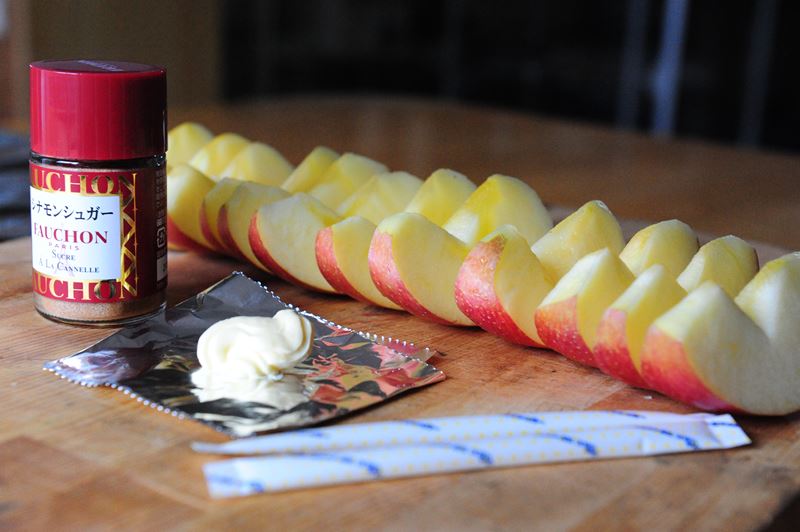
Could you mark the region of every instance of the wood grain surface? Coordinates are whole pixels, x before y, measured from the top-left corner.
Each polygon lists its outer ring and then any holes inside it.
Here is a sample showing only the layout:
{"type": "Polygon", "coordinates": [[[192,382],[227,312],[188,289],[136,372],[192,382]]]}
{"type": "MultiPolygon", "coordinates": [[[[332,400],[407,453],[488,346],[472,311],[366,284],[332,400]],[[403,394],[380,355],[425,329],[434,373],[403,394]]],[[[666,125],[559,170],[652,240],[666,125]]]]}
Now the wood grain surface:
{"type": "MultiPolygon", "coordinates": [[[[755,445],[729,451],[498,470],[317,489],[223,501],[208,499],[200,468],[210,458],[190,451],[191,440],[223,441],[224,437],[197,423],[179,420],[145,407],[115,390],[80,388],[40,369],[45,361],[77,351],[109,333],[49,323],[35,312],[31,304],[29,239],[0,243],[0,334],[5,345],[0,352],[0,529],[328,529],[332,530],[681,529],[743,530],[795,524],[800,482],[800,415],[778,418],[737,417],[755,445]]],[[[186,111],[173,120],[200,119],[216,130],[233,130],[273,144],[295,162],[317,143],[361,152],[423,176],[438,166],[452,166],[478,180],[497,171],[526,178],[547,202],[576,206],[588,199],[603,198],[618,215],[653,220],[678,216],[697,228],[800,248],[799,203],[800,159],[682,142],[656,142],[637,136],[492,111],[410,102],[308,100],[186,111]]],[[[279,281],[227,259],[172,253],[169,265],[169,302],[173,305],[238,268],[265,282],[285,300],[350,327],[406,339],[438,349],[444,354],[430,361],[446,372],[448,379],[347,419],[347,423],[414,417],[518,411],[622,408],[690,412],[688,408],[656,394],[630,387],[550,352],[514,346],[479,330],[439,326],[399,312],[375,308],[343,297],[314,294],[279,281]]],[[[783,253],[779,247],[758,244],[762,262],[783,253]]],[[[628,233],[640,224],[625,223],[628,233]]]]}

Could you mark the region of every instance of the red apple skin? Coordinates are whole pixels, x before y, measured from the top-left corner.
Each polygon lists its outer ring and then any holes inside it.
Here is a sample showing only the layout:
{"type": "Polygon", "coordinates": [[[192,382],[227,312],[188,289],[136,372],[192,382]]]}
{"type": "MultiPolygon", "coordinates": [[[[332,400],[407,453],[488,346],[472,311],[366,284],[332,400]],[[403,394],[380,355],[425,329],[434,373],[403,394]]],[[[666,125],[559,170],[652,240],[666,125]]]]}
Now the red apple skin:
{"type": "MultiPolygon", "coordinates": [[[[232,236],[228,222],[227,210],[227,206],[223,205],[219,210],[217,224],[222,244],[222,249],[239,260],[246,262],[251,262],[247,258],[238,248],[235,241],[232,236]]],[[[261,265],[257,265],[256,266],[261,267],[261,265]]]]}
{"type": "Polygon", "coordinates": [[[637,370],[632,361],[627,343],[626,330],[627,313],[621,310],[612,308],[606,311],[598,327],[593,354],[597,367],[605,373],[630,385],[641,388],[648,388],[647,384],[637,370]]]}
{"type": "Polygon", "coordinates": [[[215,250],[220,251],[224,250],[225,248],[220,241],[216,238],[211,230],[208,220],[206,216],[205,207],[205,203],[203,203],[201,207],[199,215],[200,217],[200,225],[202,234],[215,250]]]}
{"type": "Polygon", "coordinates": [[[452,323],[432,313],[418,302],[405,286],[393,258],[391,235],[376,230],[371,242],[368,257],[370,275],[378,290],[389,299],[410,313],[440,324],[452,325],[452,323]]]}
{"type": "Polygon", "coordinates": [[[592,352],[580,336],[576,320],[577,312],[577,295],[567,299],[538,308],[535,314],[535,324],[541,339],[548,347],[570,359],[585,365],[596,366],[592,352]]]}
{"type": "Polygon", "coordinates": [[[679,401],[707,411],[741,412],[741,410],[718,397],[710,390],[706,386],[695,373],[687,356],[682,344],[656,327],[651,327],[647,334],[641,355],[642,359],[642,376],[649,387],[679,401]]]}
{"type": "Polygon", "coordinates": [[[274,260],[264,245],[260,237],[257,225],[258,213],[256,212],[251,219],[248,231],[248,238],[253,251],[257,258],[264,266],[259,266],[263,269],[265,265],[269,270],[269,272],[295,285],[314,291],[319,291],[319,290],[301,281],[293,276],[274,260]]]}
{"type": "Polygon", "coordinates": [[[207,248],[189,237],[179,229],[170,216],[167,216],[167,235],[168,243],[172,249],[176,249],[194,252],[200,254],[214,254],[215,252],[207,248]]]}
{"type": "Polygon", "coordinates": [[[354,299],[367,303],[372,303],[354,288],[346,278],[338,266],[333,246],[333,227],[327,227],[320,230],[317,235],[315,243],[315,253],[318,266],[323,276],[336,291],[349,296],[354,299]]]}
{"type": "Polygon", "coordinates": [[[505,237],[499,236],[487,242],[480,242],[471,250],[461,267],[455,285],[455,296],[457,305],[462,312],[476,324],[486,331],[515,344],[537,347],[546,347],[526,335],[516,324],[503,307],[494,290],[494,278],[498,262],[506,243],[505,237]]]}

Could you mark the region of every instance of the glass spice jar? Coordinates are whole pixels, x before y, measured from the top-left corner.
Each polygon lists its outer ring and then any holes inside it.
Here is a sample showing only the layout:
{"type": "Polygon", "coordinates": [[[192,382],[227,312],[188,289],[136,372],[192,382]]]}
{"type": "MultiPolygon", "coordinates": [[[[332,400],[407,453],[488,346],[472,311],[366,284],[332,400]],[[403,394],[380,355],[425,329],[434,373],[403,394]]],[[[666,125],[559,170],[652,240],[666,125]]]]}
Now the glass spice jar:
{"type": "Polygon", "coordinates": [[[33,297],[36,309],[47,318],[66,323],[97,326],[115,326],[144,319],[164,308],[167,277],[166,203],[166,71],[159,67],[125,62],[76,60],[35,62],[30,65],[31,152],[30,160],[33,297]]]}

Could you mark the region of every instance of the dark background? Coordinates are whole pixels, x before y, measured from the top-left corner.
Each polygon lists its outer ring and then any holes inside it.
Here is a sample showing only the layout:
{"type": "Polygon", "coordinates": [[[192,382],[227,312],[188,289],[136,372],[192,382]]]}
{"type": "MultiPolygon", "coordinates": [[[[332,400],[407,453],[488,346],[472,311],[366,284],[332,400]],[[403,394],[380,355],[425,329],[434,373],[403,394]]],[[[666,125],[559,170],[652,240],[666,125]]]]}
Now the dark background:
{"type": "Polygon", "coordinates": [[[684,50],[683,60],[676,64],[678,82],[673,97],[675,103],[674,126],[664,133],[792,150],[800,149],[798,84],[793,73],[798,64],[798,29],[800,9],[797,2],[768,0],[624,1],[533,0],[527,1],[357,1],[327,0],[262,2],[251,0],[223,4],[223,96],[230,100],[277,94],[313,93],[387,93],[442,98],[500,106],[549,116],[650,130],[654,126],[651,81],[658,62],[666,18],[683,4],[686,13],[683,38],[669,42],[684,50]],[[641,56],[641,67],[627,73],[622,69],[626,51],[641,56]],[[626,41],[626,34],[638,30],[644,33],[640,43],[626,41]]]}

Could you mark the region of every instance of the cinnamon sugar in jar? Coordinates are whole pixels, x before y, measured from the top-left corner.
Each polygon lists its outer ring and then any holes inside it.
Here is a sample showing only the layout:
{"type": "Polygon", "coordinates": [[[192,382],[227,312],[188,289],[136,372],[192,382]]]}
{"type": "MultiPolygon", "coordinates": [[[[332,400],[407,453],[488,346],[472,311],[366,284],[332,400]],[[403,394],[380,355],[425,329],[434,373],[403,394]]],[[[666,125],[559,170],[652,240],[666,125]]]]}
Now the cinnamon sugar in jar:
{"type": "Polygon", "coordinates": [[[121,325],[145,318],[164,308],[167,277],[165,152],[166,148],[166,73],[163,68],[126,62],[77,60],[33,62],[30,66],[31,134],[31,214],[34,305],[47,318],[68,323],[99,326],[121,325]]]}

